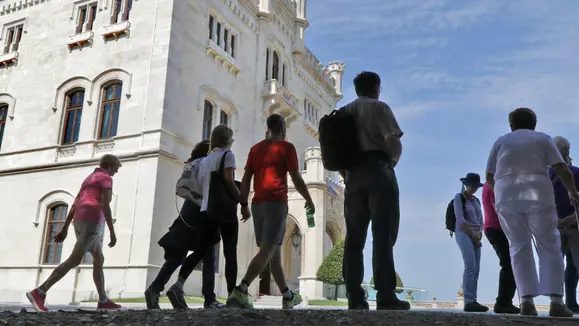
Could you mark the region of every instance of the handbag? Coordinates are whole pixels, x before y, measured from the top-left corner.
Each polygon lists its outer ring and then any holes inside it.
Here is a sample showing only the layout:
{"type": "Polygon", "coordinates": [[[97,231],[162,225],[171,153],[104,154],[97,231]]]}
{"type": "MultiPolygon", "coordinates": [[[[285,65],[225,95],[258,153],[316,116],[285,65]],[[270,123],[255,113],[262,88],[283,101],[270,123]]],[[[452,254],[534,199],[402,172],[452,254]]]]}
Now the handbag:
{"type": "Polygon", "coordinates": [[[229,191],[224,174],[224,164],[226,156],[230,151],[226,151],[222,156],[218,170],[211,172],[208,201],[206,212],[210,218],[218,220],[222,222],[228,222],[237,221],[237,209],[238,202],[229,191]]]}

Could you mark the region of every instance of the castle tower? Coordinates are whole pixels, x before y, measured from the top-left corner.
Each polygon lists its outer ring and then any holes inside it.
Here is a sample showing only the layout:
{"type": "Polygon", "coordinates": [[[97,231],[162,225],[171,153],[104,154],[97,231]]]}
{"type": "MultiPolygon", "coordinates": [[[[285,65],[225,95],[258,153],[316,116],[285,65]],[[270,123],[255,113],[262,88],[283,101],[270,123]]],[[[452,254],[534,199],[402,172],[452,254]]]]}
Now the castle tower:
{"type": "Polygon", "coordinates": [[[305,161],[306,171],[303,179],[307,182],[324,182],[325,178],[324,170],[321,158],[321,151],[320,147],[308,147],[305,152],[305,161]]]}
{"type": "Polygon", "coordinates": [[[342,62],[330,62],[327,66],[326,68],[328,72],[329,77],[332,79],[332,83],[338,95],[342,96],[342,80],[343,74],[345,70],[345,64],[342,62]]]}
{"type": "Polygon", "coordinates": [[[307,0],[294,0],[296,7],[296,14],[298,19],[301,20],[307,20],[306,11],[307,4],[307,0]]]}

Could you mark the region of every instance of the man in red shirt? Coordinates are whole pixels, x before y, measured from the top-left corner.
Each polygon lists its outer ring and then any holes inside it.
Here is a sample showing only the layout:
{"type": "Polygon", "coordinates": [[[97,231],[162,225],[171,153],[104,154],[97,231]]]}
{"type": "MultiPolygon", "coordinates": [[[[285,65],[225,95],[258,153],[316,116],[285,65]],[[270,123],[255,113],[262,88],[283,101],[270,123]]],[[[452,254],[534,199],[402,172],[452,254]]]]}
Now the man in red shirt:
{"type": "Polygon", "coordinates": [[[499,285],[498,294],[494,308],[494,313],[518,314],[521,310],[512,304],[516,289],[516,284],[512,268],[509,247],[509,242],[501,227],[495,207],[495,198],[493,188],[487,183],[483,186],[482,199],[485,219],[484,226],[484,232],[489,242],[493,247],[498,257],[501,268],[499,275],[499,285]]]}
{"type": "Polygon", "coordinates": [[[302,297],[297,293],[289,290],[284,276],[281,258],[281,247],[286,229],[286,221],[288,213],[288,196],[287,173],[289,173],[296,189],[305,198],[306,206],[314,210],[314,206],[306,184],[302,178],[299,170],[297,153],[294,145],[286,141],[286,128],[285,119],[276,113],[267,118],[267,125],[269,137],[255,145],[250,149],[241,186],[242,202],[247,202],[249,194],[251,180],[254,175],[254,194],[251,208],[254,219],[254,230],[259,251],[250,264],[247,271],[240,284],[231,293],[226,304],[231,307],[252,308],[253,304],[247,291],[249,286],[260,274],[269,262],[272,275],[283,295],[282,308],[290,309],[302,302],[302,297]]]}
{"type": "Polygon", "coordinates": [[[73,268],[79,265],[86,253],[90,252],[93,258],[93,276],[99,297],[97,309],[102,310],[118,309],[122,307],[108,299],[105,289],[103,267],[104,257],[102,252],[101,227],[105,221],[108,226],[110,235],[109,247],[114,247],[117,241],[114,229],[110,205],[112,194],[112,178],[118,171],[121,166],[119,159],[115,155],[107,154],[101,158],[99,166],[83,182],[73,205],[60,232],[55,236],[54,241],[59,244],[66,239],[69,225],[73,223],[76,238],[76,242],[71,254],[64,262],[57,266],[45,282],[37,288],[25,294],[35,309],[40,312],[48,311],[45,305],[46,294],[50,288],[65,276],[73,268]]]}

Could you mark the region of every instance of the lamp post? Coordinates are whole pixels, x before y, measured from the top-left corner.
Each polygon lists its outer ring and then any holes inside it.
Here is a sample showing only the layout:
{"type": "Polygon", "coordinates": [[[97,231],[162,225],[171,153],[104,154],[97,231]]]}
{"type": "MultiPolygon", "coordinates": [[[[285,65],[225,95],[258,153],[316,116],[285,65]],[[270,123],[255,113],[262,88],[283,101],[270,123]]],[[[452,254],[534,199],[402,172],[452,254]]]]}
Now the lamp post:
{"type": "Polygon", "coordinates": [[[302,236],[302,235],[299,231],[297,226],[296,226],[293,231],[291,236],[292,244],[295,250],[296,250],[301,246],[302,236]]]}

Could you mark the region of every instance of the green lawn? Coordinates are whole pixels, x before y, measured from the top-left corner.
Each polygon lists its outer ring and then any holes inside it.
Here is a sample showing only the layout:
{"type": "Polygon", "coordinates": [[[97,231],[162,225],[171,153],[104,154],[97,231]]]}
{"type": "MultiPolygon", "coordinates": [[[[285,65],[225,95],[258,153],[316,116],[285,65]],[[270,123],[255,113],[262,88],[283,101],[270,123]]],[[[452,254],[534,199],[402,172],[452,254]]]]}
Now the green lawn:
{"type": "MultiPolygon", "coordinates": [[[[146,303],[146,301],[144,297],[139,297],[137,298],[110,298],[114,301],[118,303],[146,303]]],[[[201,297],[185,297],[187,303],[190,304],[203,304],[205,300],[201,297]]],[[[159,302],[162,303],[170,303],[169,299],[165,296],[164,296],[160,298],[159,302]]],[[[218,298],[217,300],[222,303],[225,303],[225,299],[218,298]]],[[[98,300],[90,300],[88,301],[84,301],[87,302],[98,302],[98,300]]]]}
{"type": "Polygon", "coordinates": [[[330,300],[309,300],[308,302],[310,306],[347,306],[347,302],[330,300]]]}

